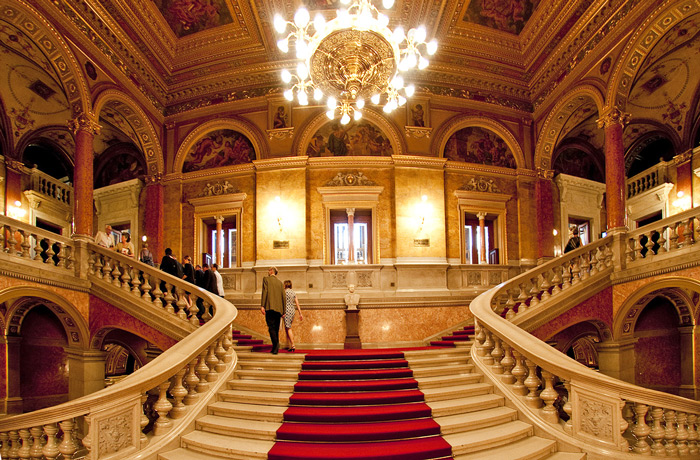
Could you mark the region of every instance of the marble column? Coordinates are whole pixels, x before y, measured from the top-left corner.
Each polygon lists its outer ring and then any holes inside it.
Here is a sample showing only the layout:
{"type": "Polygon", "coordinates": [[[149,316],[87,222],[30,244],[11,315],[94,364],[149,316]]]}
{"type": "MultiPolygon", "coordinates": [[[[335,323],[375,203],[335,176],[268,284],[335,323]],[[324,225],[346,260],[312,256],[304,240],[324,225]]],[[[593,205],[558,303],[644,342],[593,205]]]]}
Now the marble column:
{"type": "Polygon", "coordinates": [[[680,353],[681,381],[680,396],[695,399],[697,396],[694,367],[696,358],[693,352],[694,348],[695,332],[696,326],[695,325],[683,326],[678,328],[680,333],[680,353]]]}
{"type": "Polygon", "coordinates": [[[631,338],[618,341],[607,341],[598,343],[596,346],[598,353],[598,362],[600,372],[611,377],[630,383],[635,384],[636,379],[635,374],[635,345],[638,340],[637,338],[631,338]]]}
{"type": "Polygon", "coordinates": [[[21,364],[20,347],[22,338],[17,336],[5,336],[6,356],[7,361],[6,368],[7,375],[6,381],[6,414],[21,414],[23,411],[23,402],[20,389],[21,388],[20,371],[21,364]]]}
{"type": "Polygon", "coordinates": [[[216,262],[219,268],[223,268],[223,232],[222,225],[224,220],[224,216],[215,216],[216,224],[216,241],[217,245],[216,250],[217,251],[216,256],[216,262]]]}
{"type": "Polygon", "coordinates": [[[75,137],[74,178],[73,182],[74,186],[73,201],[74,236],[93,237],[93,193],[94,189],[93,172],[93,164],[94,156],[93,143],[94,137],[100,133],[100,126],[92,116],[83,113],[68,122],[68,126],[73,132],[75,137]]]}
{"type": "Polygon", "coordinates": [[[479,246],[479,264],[487,264],[486,253],[486,241],[485,222],[486,212],[478,212],[477,215],[479,222],[480,248],[479,246]]]}
{"type": "Polygon", "coordinates": [[[69,400],[73,400],[92,393],[105,387],[105,360],[107,353],[103,351],[95,350],[85,350],[73,348],[65,348],[69,369],[69,400]]]}
{"type": "Polygon", "coordinates": [[[623,128],[629,121],[630,115],[622,112],[618,108],[613,108],[601,117],[597,122],[599,128],[605,128],[605,158],[606,192],[607,226],[608,232],[615,231],[627,231],[626,214],[626,177],[624,157],[623,128]]]}
{"type": "Polygon", "coordinates": [[[22,193],[21,178],[23,165],[21,161],[6,159],[5,166],[6,164],[5,193],[5,215],[9,216],[8,210],[10,206],[14,207],[16,202],[22,200],[22,193]]]}
{"type": "Polygon", "coordinates": [[[149,248],[153,255],[155,261],[159,261],[164,253],[164,187],[162,183],[162,174],[158,174],[145,177],[146,186],[145,223],[145,233],[148,237],[149,248]]]}
{"type": "Polygon", "coordinates": [[[676,189],[677,197],[672,199],[672,202],[678,199],[681,204],[681,211],[686,211],[692,207],[693,199],[693,195],[692,178],[693,174],[692,167],[692,150],[690,150],[675,156],[673,159],[676,164],[676,172],[677,176],[676,183],[676,189]]]}
{"type": "Polygon", "coordinates": [[[346,211],[348,219],[348,263],[355,263],[354,233],[354,216],[355,208],[347,208],[346,211]]]}
{"type": "Polygon", "coordinates": [[[554,227],[553,188],[552,181],[554,174],[554,170],[546,170],[539,168],[537,170],[537,179],[535,184],[536,206],[536,228],[538,259],[538,263],[542,263],[554,257],[554,240],[553,231],[554,227]]]}

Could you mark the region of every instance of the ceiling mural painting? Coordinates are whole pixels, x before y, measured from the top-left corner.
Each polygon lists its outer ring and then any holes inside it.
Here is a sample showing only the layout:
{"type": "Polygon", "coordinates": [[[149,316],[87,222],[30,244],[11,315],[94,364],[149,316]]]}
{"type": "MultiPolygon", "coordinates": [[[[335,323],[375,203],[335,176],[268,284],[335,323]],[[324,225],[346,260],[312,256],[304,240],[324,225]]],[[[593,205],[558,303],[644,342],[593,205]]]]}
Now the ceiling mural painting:
{"type": "Polygon", "coordinates": [[[224,0],[153,0],[169,26],[178,38],[215,27],[232,23],[232,17],[224,0]]]}
{"type": "Polygon", "coordinates": [[[363,121],[359,123],[353,122],[343,126],[337,121],[327,123],[312,136],[305,153],[310,157],[333,156],[391,156],[394,152],[388,136],[376,125],[368,121],[363,121]]]}
{"type": "Polygon", "coordinates": [[[95,168],[96,170],[94,182],[95,188],[98,188],[123,182],[144,176],[146,172],[145,160],[139,151],[131,144],[118,144],[113,146],[105,152],[103,154],[95,168]]]}
{"type": "Polygon", "coordinates": [[[510,149],[504,140],[497,134],[489,130],[479,127],[467,127],[459,130],[451,135],[446,144],[443,155],[447,160],[511,168],[515,169],[517,167],[515,159],[510,149]]]}
{"type": "Polygon", "coordinates": [[[185,158],[182,171],[186,173],[205,169],[247,163],[251,162],[256,159],[254,147],[248,138],[239,132],[228,129],[220,129],[209,133],[201,139],[197,141],[185,158]]]}
{"type": "Polygon", "coordinates": [[[568,147],[558,153],[553,162],[553,170],[560,173],[604,183],[604,172],[601,167],[597,164],[592,156],[584,150],[573,147],[568,147]]]}
{"type": "MultiPolygon", "coordinates": [[[[573,109],[573,111],[569,117],[565,122],[561,130],[561,136],[565,137],[571,133],[583,124],[594,124],[598,116],[597,108],[595,102],[588,98],[581,98],[575,102],[581,103],[573,109]]],[[[573,100],[571,104],[575,104],[573,100]]]]}
{"type": "Polygon", "coordinates": [[[540,0],[472,0],[469,5],[463,18],[464,21],[475,23],[502,31],[516,34],[520,33],[536,8],[540,0]]]}

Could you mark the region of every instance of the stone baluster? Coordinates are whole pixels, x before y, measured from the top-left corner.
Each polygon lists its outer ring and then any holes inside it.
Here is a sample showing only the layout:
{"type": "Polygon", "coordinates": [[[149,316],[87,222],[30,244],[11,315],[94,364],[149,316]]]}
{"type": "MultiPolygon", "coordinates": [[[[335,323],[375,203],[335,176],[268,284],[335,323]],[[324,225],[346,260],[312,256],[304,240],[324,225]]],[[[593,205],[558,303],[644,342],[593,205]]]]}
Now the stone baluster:
{"type": "Polygon", "coordinates": [[[58,430],[57,425],[54,423],[50,424],[44,425],[44,433],[46,437],[46,442],[43,448],[42,452],[45,458],[52,460],[56,459],[60,453],[58,447],[57,436],[58,430]]]}
{"type": "Polygon", "coordinates": [[[172,420],[168,416],[173,406],[167,398],[167,392],[170,386],[170,381],[167,380],[158,385],[159,397],[153,407],[158,414],[158,418],[154,424],[153,431],[154,435],[158,436],[167,433],[172,428],[173,424],[172,420]]]}
{"type": "Polygon", "coordinates": [[[187,413],[187,408],[183,403],[183,399],[188,393],[187,389],[183,386],[183,378],[188,368],[184,367],[178,371],[172,379],[172,389],[169,391],[173,398],[174,402],[170,415],[171,419],[178,419],[183,417],[187,413]]]}
{"type": "Polygon", "coordinates": [[[485,330],[478,321],[475,320],[475,336],[476,348],[477,356],[482,357],[484,356],[483,344],[486,338],[485,334],[485,330]]]}
{"type": "MultiPolygon", "coordinates": [[[[626,401],[622,407],[621,414],[623,419],[630,425],[635,426],[635,415],[633,407],[634,402],[626,401]]],[[[625,437],[633,437],[632,430],[624,433],[625,437]]]]}
{"type": "Polygon", "coordinates": [[[184,404],[189,405],[194,404],[199,398],[196,387],[199,385],[200,379],[195,372],[198,358],[196,358],[190,362],[188,366],[188,372],[185,378],[185,383],[187,384],[188,392],[184,399],[184,404]]]}
{"type": "Polygon", "coordinates": [[[515,378],[511,372],[515,362],[512,355],[512,347],[508,343],[504,341],[503,346],[504,352],[503,357],[501,360],[501,365],[503,369],[503,372],[501,376],[501,381],[509,385],[513,385],[515,378]]]}
{"type": "Polygon", "coordinates": [[[73,419],[69,419],[64,421],[59,422],[59,425],[63,434],[62,440],[58,448],[63,456],[63,459],[69,460],[73,458],[78,449],[78,446],[74,438],[75,423],[73,419]]]}
{"type": "Polygon", "coordinates": [[[493,363],[491,366],[491,371],[495,374],[503,374],[503,367],[501,363],[501,360],[503,356],[502,341],[499,337],[494,335],[494,341],[495,345],[491,353],[493,363]]]}
{"type": "Polygon", "coordinates": [[[121,279],[121,271],[119,267],[119,263],[117,260],[113,260],[113,267],[111,275],[112,275],[112,283],[115,287],[119,288],[122,286],[121,279]]]}
{"type": "Polygon", "coordinates": [[[29,429],[19,429],[19,436],[21,440],[21,446],[18,452],[18,457],[22,460],[31,460],[31,435],[29,429]]]}
{"type": "Polygon", "coordinates": [[[665,428],[665,434],[664,436],[666,443],[665,442],[666,455],[672,457],[678,456],[678,449],[676,443],[677,436],[676,421],[676,412],[673,410],[664,410],[665,428]]]}
{"type": "Polygon", "coordinates": [[[153,284],[154,288],[151,292],[154,298],[153,301],[153,305],[157,308],[162,308],[163,304],[161,298],[163,297],[163,293],[160,288],[160,281],[157,276],[153,276],[153,284]]]}
{"type": "Polygon", "coordinates": [[[562,410],[567,414],[568,418],[565,423],[563,429],[567,434],[572,435],[573,431],[573,422],[572,420],[573,406],[571,402],[572,397],[571,388],[571,384],[570,380],[564,379],[564,386],[566,390],[566,400],[563,406],[562,405],[562,410]]]}
{"type": "Polygon", "coordinates": [[[39,460],[43,458],[43,448],[44,444],[43,439],[43,431],[42,427],[38,426],[37,427],[33,427],[29,430],[33,440],[30,450],[29,455],[30,459],[39,460]]]}
{"type": "Polygon", "coordinates": [[[19,256],[25,258],[29,258],[30,255],[29,250],[30,246],[29,239],[29,235],[22,230],[18,230],[20,237],[20,248],[19,256]]]}
{"type": "Polygon", "coordinates": [[[233,352],[234,354],[232,335],[233,328],[231,324],[227,330],[226,334],[224,335],[223,346],[226,352],[224,359],[225,363],[231,363],[233,359],[233,352]]]}
{"type": "Polygon", "coordinates": [[[207,382],[214,382],[218,380],[218,373],[216,370],[216,366],[218,363],[218,359],[215,354],[216,340],[209,345],[208,349],[208,353],[206,359],[206,363],[210,370],[207,376],[207,382]]]}
{"type": "Polygon", "coordinates": [[[690,217],[683,225],[683,235],[684,239],[683,246],[686,247],[695,243],[694,237],[693,222],[694,218],[690,217]]]}
{"type": "Polygon", "coordinates": [[[172,284],[166,282],[165,287],[164,295],[163,299],[165,303],[164,308],[166,312],[171,314],[175,314],[175,310],[172,303],[175,299],[171,292],[172,288],[172,284]]]}
{"type": "Polygon", "coordinates": [[[491,355],[494,345],[492,338],[491,330],[490,331],[484,327],[485,339],[483,345],[483,362],[487,365],[493,365],[493,358],[491,355]]]}
{"type": "Polygon", "coordinates": [[[580,265],[579,280],[584,281],[590,277],[590,258],[588,252],[584,252],[580,257],[580,265]]]}
{"type": "Polygon", "coordinates": [[[200,354],[196,370],[199,377],[199,381],[197,384],[196,389],[198,393],[202,393],[209,390],[209,383],[207,380],[207,375],[209,372],[209,368],[206,363],[206,359],[208,351],[208,349],[204,349],[200,354]]]}
{"type": "Polygon", "coordinates": [[[140,400],[141,402],[140,428],[140,446],[142,449],[146,447],[150,441],[143,431],[148,424],[149,424],[149,420],[145,413],[144,409],[144,405],[145,405],[148,399],[148,392],[144,392],[141,396],[140,400]]]}
{"type": "Polygon", "coordinates": [[[688,414],[687,420],[688,422],[688,435],[689,455],[696,455],[700,454],[700,450],[698,444],[700,437],[698,432],[696,423],[697,421],[697,414],[688,414]]]}
{"type": "Polygon", "coordinates": [[[516,302],[513,298],[513,293],[511,289],[507,289],[508,299],[505,304],[505,308],[507,309],[506,313],[505,318],[510,321],[511,320],[515,317],[515,313],[514,308],[516,302]]]}
{"type": "Polygon", "coordinates": [[[547,423],[558,424],[559,420],[558,409],[554,407],[554,403],[558,397],[558,394],[554,387],[554,382],[556,378],[552,373],[542,368],[541,372],[545,387],[541,392],[539,396],[545,405],[542,409],[542,417],[547,423]]]}
{"type": "Polygon", "coordinates": [[[657,243],[659,246],[657,253],[662,253],[667,252],[666,244],[666,240],[664,236],[668,227],[667,225],[664,225],[659,233],[659,239],[658,237],[657,243]]]}
{"type": "Polygon", "coordinates": [[[112,268],[110,264],[110,259],[106,257],[104,257],[104,263],[103,261],[102,271],[103,275],[101,278],[106,282],[111,283],[112,281],[112,268]]]}
{"type": "Polygon", "coordinates": [[[94,275],[100,279],[102,279],[103,274],[102,271],[102,264],[101,257],[95,253],[91,253],[90,264],[90,274],[94,275]]]}
{"type": "Polygon", "coordinates": [[[541,383],[539,378],[537,376],[537,365],[532,361],[526,358],[525,360],[525,364],[528,369],[528,375],[524,382],[529,392],[525,397],[526,402],[532,409],[538,409],[542,406],[542,401],[539,396],[538,391],[541,383]]]}
{"type": "Polygon", "coordinates": [[[19,454],[20,444],[19,440],[20,438],[19,434],[17,430],[10,430],[9,433],[9,441],[10,447],[9,452],[7,458],[10,460],[15,460],[19,458],[19,454]]]}
{"type": "Polygon", "coordinates": [[[215,352],[216,357],[218,361],[215,367],[216,372],[219,374],[223,373],[226,368],[226,362],[224,361],[226,356],[226,350],[223,343],[226,335],[225,333],[221,336],[220,336],[216,343],[215,352]]]}
{"type": "Polygon", "coordinates": [[[540,291],[538,281],[539,276],[531,279],[531,288],[529,292],[530,300],[529,306],[534,307],[540,303],[539,297],[540,291]]]}
{"type": "Polygon", "coordinates": [[[679,456],[685,456],[689,455],[689,451],[688,440],[689,433],[687,427],[687,414],[683,412],[677,412],[677,433],[676,442],[679,456]]]}
{"type": "Polygon", "coordinates": [[[568,289],[572,284],[572,275],[571,271],[572,267],[572,261],[566,261],[562,269],[562,290],[568,289]]]}
{"type": "Polygon", "coordinates": [[[197,302],[197,298],[194,294],[189,307],[189,321],[193,326],[198,327],[200,326],[200,322],[198,316],[197,318],[198,311],[197,302]]]}
{"type": "Polygon", "coordinates": [[[647,425],[646,418],[649,407],[647,405],[640,403],[634,403],[634,425],[632,431],[636,439],[636,443],[633,447],[634,452],[641,454],[647,455],[651,453],[651,448],[647,441],[647,438],[653,429],[647,425]]]}
{"type": "Polygon", "coordinates": [[[140,285],[142,284],[140,277],[139,270],[135,268],[131,268],[131,282],[132,286],[131,293],[136,297],[140,297],[141,295],[140,285]]]}
{"type": "Polygon", "coordinates": [[[551,270],[553,270],[552,285],[552,296],[554,296],[562,291],[562,274],[563,266],[559,265],[560,266],[556,266],[551,270]]]}
{"type": "Polygon", "coordinates": [[[177,312],[177,316],[184,321],[187,321],[188,313],[188,308],[185,291],[181,287],[176,287],[177,301],[176,300],[177,312]]]}
{"type": "Polygon", "coordinates": [[[670,227],[669,225],[670,237],[669,236],[670,243],[669,248],[671,251],[679,248],[678,240],[679,238],[678,233],[678,229],[679,223],[677,222],[673,224],[672,223],[670,227]]]}
{"type": "Polygon", "coordinates": [[[7,432],[0,432],[0,444],[1,442],[0,451],[0,458],[5,457],[5,458],[9,458],[9,452],[10,448],[9,439],[9,433],[7,432]]]}
{"type": "Polygon", "coordinates": [[[652,420],[651,430],[649,435],[652,440],[651,451],[652,455],[657,456],[666,456],[666,451],[663,442],[665,435],[665,429],[662,424],[664,412],[662,407],[653,407],[650,412],[652,420]]]}
{"type": "Polygon", "coordinates": [[[32,260],[39,261],[43,261],[41,254],[43,252],[43,248],[41,247],[41,243],[42,239],[35,235],[34,236],[34,249],[33,247],[34,255],[32,259],[32,260]]]}
{"type": "Polygon", "coordinates": [[[574,257],[574,258],[570,260],[572,261],[572,265],[570,270],[571,274],[571,282],[572,286],[577,284],[581,282],[580,276],[579,276],[581,271],[580,266],[580,257],[574,257]]]}
{"type": "Polygon", "coordinates": [[[202,315],[202,319],[205,323],[212,319],[212,316],[210,312],[210,306],[212,305],[205,300],[203,302],[204,307],[204,311],[202,315]]]}
{"type": "MultiPolygon", "coordinates": [[[[625,438],[625,434],[629,428],[629,424],[627,420],[623,416],[620,417],[619,430],[619,439],[620,449],[624,452],[629,451],[629,441],[625,438]]],[[[622,407],[620,407],[620,412],[622,413],[624,409],[626,403],[622,400],[622,407]]]]}
{"type": "Polygon", "coordinates": [[[149,282],[150,275],[146,272],[143,272],[143,282],[140,288],[143,293],[141,296],[141,298],[149,302],[153,301],[152,300],[151,294],[150,292],[152,288],[152,287],[149,282]]]}
{"type": "Polygon", "coordinates": [[[84,447],[88,450],[88,454],[85,459],[93,459],[90,453],[92,449],[92,436],[91,432],[92,428],[92,415],[88,414],[84,416],[85,423],[87,427],[87,432],[81,441],[84,447]]]}
{"type": "Polygon", "coordinates": [[[132,278],[129,273],[130,272],[130,268],[127,264],[122,264],[122,266],[121,285],[122,289],[128,293],[131,292],[131,282],[132,278]]]}
{"type": "Polygon", "coordinates": [[[550,271],[546,270],[540,275],[542,280],[540,284],[541,297],[540,301],[544,301],[550,298],[550,294],[549,290],[552,285],[550,281],[550,271]]]}
{"type": "Polygon", "coordinates": [[[634,248],[635,252],[635,259],[640,259],[644,257],[644,251],[646,244],[642,243],[643,239],[643,235],[639,235],[636,239],[634,248]]]}
{"type": "Polygon", "coordinates": [[[56,242],[58,249],[57,258],[58,256],[58,261],[56,265],[60,267],[68,268],[69,265],[69,261],[67,256],[68,252],[68,246],[65,244],[60,242],[56,242]]]}
{"type": "Polygon", "coordinates": [[[513,349],[512,353],[515,360],[515,365],[511,371],[516,380],[512,388],[514,393],[518,395],[522,396],[526,395],[528,391],[526,385],[525,387],[524,381],[527,375],[527,368],[523,365],[524,358],[517,350],[513,349]]]}
{"type": "Polygon", "coordinates": [[[15,238],[15,234],[16,230],[10,226],[8,226],[8,229],[9,237],[7,240],[7,245],[6,252],[10,253],[12,255],[16,255],[16,248],[17,242],[15,238]]]}
{"type": "Polygon", "coordinates": [[[591,276],[593,276],[598,273],[598,264],[599,264],[597,256],[597,248],[589,252],[590,265],[589,274],[591,276]]]}

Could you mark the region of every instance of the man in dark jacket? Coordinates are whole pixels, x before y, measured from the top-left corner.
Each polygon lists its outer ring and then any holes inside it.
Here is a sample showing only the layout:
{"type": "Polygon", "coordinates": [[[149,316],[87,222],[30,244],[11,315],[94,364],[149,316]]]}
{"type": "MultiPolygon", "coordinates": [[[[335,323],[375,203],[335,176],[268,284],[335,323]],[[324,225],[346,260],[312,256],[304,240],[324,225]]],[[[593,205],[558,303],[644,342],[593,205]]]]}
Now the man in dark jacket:
{"type": "Polygon", "coordinates": [[[281,318],[284,313],[285,299],[285,292],[282,282],[276,277],[278,270],[274,267],[270,267],[268,271],[268,276],[263,278],[261,302],[261,309],[262,313],[265,317],[272,344],[271,354],[277,354],[279,349],[279,333],[281,318]]]}

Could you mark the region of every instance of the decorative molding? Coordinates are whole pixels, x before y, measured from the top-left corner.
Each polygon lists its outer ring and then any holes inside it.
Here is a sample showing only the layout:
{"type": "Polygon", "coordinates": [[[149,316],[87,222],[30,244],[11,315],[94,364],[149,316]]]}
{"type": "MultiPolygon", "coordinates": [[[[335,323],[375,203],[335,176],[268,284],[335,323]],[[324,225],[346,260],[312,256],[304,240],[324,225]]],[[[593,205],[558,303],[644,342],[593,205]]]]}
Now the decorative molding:
{"type": "Polygon", "coordinates": [[[432,131],[432,128],[426,127],[405,126],[405,132],[408,137],[420,138],[424,138],[428,139],[432,131]]]}
{"type": "Polygon", "coordinates": [[[493,179],[487,179],[483,177],[472,177],[466,184],[462,186],[459,190],[463,190],[480,192],[497,193],[503,193],[497,185],[493,179]]]}
{"type": "Polygon", "coordinates": [[[597,123],[598,128],[607,128],[616,124],[623,126],[623,127],[629,123],[632,114],[620,111],[618,108],[614,107],[598,119],[596,123],[597,123]]]}
{"type": "Polygon", "coordinates": [[[333,179],[327,182],[326,186],[374,186],[377,184],[368,178],[361,172],[349,173],[345,173],[339,172],[333,179]]]}
{"type": "Polygon", "coordinates": [[[75,118],[67,121],[67,126],[75,136],[80,131],[85,131],[95,136],[100,134],[101,129],[101,125],[90,116],[84,113],[81,113],[75,118]]]}
{"type": "Polygon", "coordinates": [[[206,197],[224,195],[231,194],[239,192],[227,179],[223,183],[220,181],[213,184],[207,182],[202,191],[199,195],[199,197],[206,197]]]}
{"type": "Polygon", "coordinates": [[[542,167],[537,167],[536,170],[537,177],[538,179],[551,180],[553,179],[555,172],[554,170],[541,168],[542,167]]]}
{"type": "Polygon", "coordinates": [[[291,128],[271,129],[266,131],[270,140],[283,140],[289,138],[293,138],[294,131],[294,127],[289,127],[291,128]]]}

